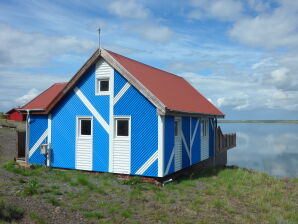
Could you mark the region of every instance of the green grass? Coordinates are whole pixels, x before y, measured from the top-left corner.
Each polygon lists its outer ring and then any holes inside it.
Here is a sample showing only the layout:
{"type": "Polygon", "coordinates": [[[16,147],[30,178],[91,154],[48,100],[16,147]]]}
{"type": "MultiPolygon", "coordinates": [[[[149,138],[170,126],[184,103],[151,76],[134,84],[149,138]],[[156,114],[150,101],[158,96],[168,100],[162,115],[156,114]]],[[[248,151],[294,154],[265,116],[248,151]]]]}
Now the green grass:
{"type": "Polygon", "coordinates": [[[88,213],[84,213],[84,217],[87,218],[91,218],[100,219],[104,217],[102,213],[98,212],[86,212],[88,213]]]}
{"type": "Polygon", "coordinates": [[[34,221],[35,224],[47,224],[46,220],[40,216],[33,212],[32,211],[29,215],[30,219],[33,221],[34,221]]]}
{"type": "MultiPolygon", "coordinates": [[[[278,179],[263,173],[235,167],[214,169],[203,173],[194,173],[160,187],[151,184],[141,183],[140,177],[136,177],[126,180],[120,180],[110,174],[96,175],[75,171],[63,171],[40,167],[33,169],[22,169],[14,165],[14,162],[4,165],[5,169],[19,175],[15,182],[22,191],[23,196],[33,196],[43,202],[62,207],[69,211],[75,212],[91,222],[110,223],[157,223],[161,222],[170,223],[298,223],[298,178],[284,179],[278,179]]],[[[37,223],[42,223],[43,217],[37,217],[31,214],[31,219],[37,223]]]]}
{"type": "Polygon", "coordinates": [[[24,210],[21,208],[14,206],[10,204],[6,201],[2,200],[0,200],[0,221],[10,222],[20,220],[24,215],[24,210]]]}
{"type": "Polygon", "coordinates": [[[38,194],[38,190],[39,186],[37,179],[34,179],[30,180],[30,181],[27,186],[24,187],[23,196],[31,196],[37,194],[38,194]]]}
{"type": "Polygon", "coordinates": [[[45,174],[45,172],[50,170],[50,168],[43,167],[38,165],[34,165],[33,168],[29,169],[25,168],[21,168],[17,165],[16,165],[15,161],[10,161],[8,162],[1,167],[8,171],[24,176],[39,176],[43,174],[45,174]]]}

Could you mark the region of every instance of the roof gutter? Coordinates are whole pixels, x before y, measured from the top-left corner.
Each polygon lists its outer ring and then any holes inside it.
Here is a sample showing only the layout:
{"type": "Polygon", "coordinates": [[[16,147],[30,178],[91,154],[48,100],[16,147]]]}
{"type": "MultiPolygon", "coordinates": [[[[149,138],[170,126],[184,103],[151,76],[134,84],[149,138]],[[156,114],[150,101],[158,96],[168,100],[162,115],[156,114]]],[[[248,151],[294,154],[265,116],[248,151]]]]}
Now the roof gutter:
{"type": "Polygon", "coordinates": [[[29,114],[31,112],[45,112],[45,109],[17,109],[17,111],[21,111],[20,112],[29,114]]]}
{"type": "Polygon", "coordinates": [[[203,117],[220,118],[224,118],[225,116],[224,114],[220,115],[218,114],[214,114],[200,113],[194,112],[182,111],[166,109],[165,113],[163,115],[181,116],[185,115],[190,116],[199,117],[203,117]]]}

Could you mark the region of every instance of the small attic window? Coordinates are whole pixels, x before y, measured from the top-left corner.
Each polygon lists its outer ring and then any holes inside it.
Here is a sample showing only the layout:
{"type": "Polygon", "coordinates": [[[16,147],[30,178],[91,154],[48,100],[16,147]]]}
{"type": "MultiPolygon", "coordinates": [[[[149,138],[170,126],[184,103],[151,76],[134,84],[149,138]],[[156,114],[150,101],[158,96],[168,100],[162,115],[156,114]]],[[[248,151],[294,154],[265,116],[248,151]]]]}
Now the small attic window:
{"type": "Polygon", "coordinates": [[[110,91],[110,85],[109,78],[97,78],[96,81],[96,95],[109,95],[110,91]]]}

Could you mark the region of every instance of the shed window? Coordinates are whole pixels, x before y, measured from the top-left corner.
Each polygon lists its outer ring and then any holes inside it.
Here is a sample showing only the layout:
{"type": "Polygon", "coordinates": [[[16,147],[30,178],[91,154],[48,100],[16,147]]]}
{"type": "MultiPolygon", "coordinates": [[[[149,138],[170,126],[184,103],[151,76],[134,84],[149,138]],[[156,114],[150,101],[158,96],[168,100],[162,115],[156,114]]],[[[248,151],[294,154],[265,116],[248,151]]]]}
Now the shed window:
{"type": "Polygon", "coordinates": [[[99,95],[104,95],[109,94],[110,87],[109,82],[109,78],[97,78],[96,87],[96,94],[99,95]]]}
{"type": "Polygon", "coordinates": [[[207,120],[202,120],[201,125],[201,136],[206,136],[207,134],[207,124],[208,126],[207,120]]]}
{"type": "Polygon", "coordinates": [[[91,135],[91,119],[80,119],[80,135],[86,135],[84,136],[88,135],[87,136],[91,135]]]}
{"type": "Polygon", "coordinates": [[[116,127],[117,131],[116,129],[117,136],[129,136],[129,120],[127,119],[117,119],[117,125],[116,123],[117,129],[116,127]]]}

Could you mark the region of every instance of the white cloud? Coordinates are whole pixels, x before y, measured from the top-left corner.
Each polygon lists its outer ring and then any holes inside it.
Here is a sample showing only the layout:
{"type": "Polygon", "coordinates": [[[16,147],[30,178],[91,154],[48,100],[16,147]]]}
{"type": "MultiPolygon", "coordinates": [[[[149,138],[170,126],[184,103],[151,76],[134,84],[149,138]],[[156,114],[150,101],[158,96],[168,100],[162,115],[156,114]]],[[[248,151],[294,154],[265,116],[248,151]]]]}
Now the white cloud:
{"type": "Polygon", "coordinates": [[[257,109],[278,109],[292,111],[298,111],[298,91],[285,91],[277,88],[273,85],[264,84],[263,82],[255,82],[252,78],[251,80],[242,75],[231,77],[228,79],[221,76],[205,76],[193,73],[182,73],[181,76],[185,78],[200,92],[205,96],[208,96],[215,104],[217,106],[223,110],[230,109],[237,111],[251,111],[257,109]]]}
{"type": "Polygon", "coordinates": [[[31,89],[24,95],[15,99],[15,102],[19,105],[24,105],[30,101],[31,100],[38,95],[39,91],[37,89],[33,88],[31,89]]]}
{"type": "Polygon", "coordinates": [[[144,6],[138,2],[134,0],[129,0],[125,1],[117,0],[119,1],[115,1],[108,3],[107,2],[107,7],[110,13],[114,14],[120,17],[138,19],[144,19],[148,17],[149,15],[150,14],[148,9],[144,8],[144,6]]]}
{"type": "Polygon", "coordinates": [[[262,12],[267,11],[271,9],[270,3],[269,1],[255,0],[248,0],[247,2],[249,7],[255,11],[258,12],[262,12]]]}
{"type": "Polygon", "coordinates": [[[142,25],[130,28],[133,31],[147,40],[155,42],[159,42],[163,43],[170,40],[173,36],[174,34],[168,27],[159,25],[155,25],[145,24],[147,25],[142,24],[142,25]]]}
{"type": "Polygon", "coordinates": [[[19,72],[11,71],[5,70],[7,71],[0,71],[0,111],[6,111],[11,108],[19,106],[23,106],[23,104],[27,103],[32,97],[42,91],[43,91],[53,84],[59,82],[64,82],[69,79],[65,77],[59,77],[51,75],[45,74],[39,74],[39,75],[26,72],[19,72]]]}
{"type": "Polygon", "coordinates": [[[290,49],[293,47],[298,48],[298,20],[296,19],[298,15],[298,4],[291,3],[294,1],[282,1],[282,5],[278,8],[271,10],[271,13],[262,13],[252,18],[245,18],[240,20],[235,23],[229,33],[231,37],[241,42],[252,46],[262,47],[270,49],[281,48],[286,48],[290,49]]]}
{"type": "Polygon", "coordinates": [[[263,82],[266,84],[270,84],[274,86],[278,89],[286,91],[298,91],[298,76],[294,73],[288,68],[286,67],[279,67],[277,68],[272,70],[269,74],[270,75],[264,75],[263,78],[263,82]]]}
{"type": "Polygon", "coordinates": [[[233,21],[237,19],[242,16],[243,7],[241,1],[233,0],[216,0],[212,1],[200,0],[191,0],[191,5],[195,8],[188,14],[188,18],[192,19],[213,18],[218,19],[224,21],[233,21]]]}
{"type": "Polygon", "coordinates": [[[0,34],[0,43],[1,41],[0,50],[0,67],[32,67],[39,66],[47,61],[56,57],[67,53],[78,54],[89,52],[92,50],[96,49],[96,43],[88,40],[80,39],[74,37],[68,36],[70,37],[49,36],[44,34],[36,33],[23,32],[19,30],[13,28],[7,25],[0,24],[1,33],[0,34]]]}

